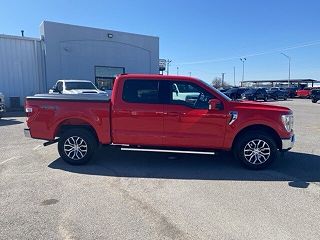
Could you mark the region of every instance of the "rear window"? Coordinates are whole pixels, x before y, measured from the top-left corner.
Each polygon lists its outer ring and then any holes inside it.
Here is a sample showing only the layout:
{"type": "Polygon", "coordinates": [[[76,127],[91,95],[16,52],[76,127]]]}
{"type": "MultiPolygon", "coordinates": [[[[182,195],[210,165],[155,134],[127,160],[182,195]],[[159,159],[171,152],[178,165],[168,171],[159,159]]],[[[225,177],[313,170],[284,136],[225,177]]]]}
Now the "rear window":
{"type": "Polygon", "coordinates": [[[159,81],[153,80],[126,80],[124,83],[122,99],[127,102],[134,103],[154,103],[152,104],[160,103],[159,96],[159,81]]]}
{"type": "Polygon", "coordinates": [[[65,84],[66,90],[81,89],[89,89],[96,90],[96,87],[92,84],[94,83],[88,82],[65,82],[65,84]]]}

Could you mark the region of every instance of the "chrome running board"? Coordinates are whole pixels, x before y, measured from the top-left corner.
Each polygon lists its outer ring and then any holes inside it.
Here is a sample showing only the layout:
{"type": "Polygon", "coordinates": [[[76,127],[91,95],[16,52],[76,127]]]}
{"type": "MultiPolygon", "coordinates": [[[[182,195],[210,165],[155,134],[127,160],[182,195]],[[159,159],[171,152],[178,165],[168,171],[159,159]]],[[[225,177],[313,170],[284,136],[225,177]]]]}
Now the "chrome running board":
{"type": "Polygon", "coordinates": [[[196,151],[192,151],[176,150],[158,149],[153,149],[135,148],[130,148],[124,147],[120,149],[123,151],[133,151],[150,152],[154,152],[171,153],[178,153],[195,154],[209,155],[213,155],[216,153],[212,152],[196,151]]]}

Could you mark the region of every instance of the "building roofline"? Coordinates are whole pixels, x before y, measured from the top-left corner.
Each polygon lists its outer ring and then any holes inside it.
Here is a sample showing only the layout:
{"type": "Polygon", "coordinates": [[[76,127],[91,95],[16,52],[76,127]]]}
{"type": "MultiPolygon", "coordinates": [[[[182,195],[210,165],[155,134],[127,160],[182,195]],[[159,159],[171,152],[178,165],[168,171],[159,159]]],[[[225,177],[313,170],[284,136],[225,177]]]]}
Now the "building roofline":
{"type": "Polygon", "coordinates": [[[21,40],[37,41],[41,41],[40,38],[27,37],[17,36],[12,35],[0,34],[0,38],[14,39],[21,40]]]}
{"type": "Polygon", "coordinates": [[[47,23],[59,24],[69,26],[82,28],[86,28],[98,30],[109,31],[112,33],[121,33],[133,35],[144,37],[154,38],[159,39],[159,37],[158,36],[154,36],[150,35],[140,34],[128,32],[119,31],[110,29],[106,29],[93,27],[79,25],[64,23],[51,21],[45,20],[43,21],[42,21],[40,25],[47,23]]]}

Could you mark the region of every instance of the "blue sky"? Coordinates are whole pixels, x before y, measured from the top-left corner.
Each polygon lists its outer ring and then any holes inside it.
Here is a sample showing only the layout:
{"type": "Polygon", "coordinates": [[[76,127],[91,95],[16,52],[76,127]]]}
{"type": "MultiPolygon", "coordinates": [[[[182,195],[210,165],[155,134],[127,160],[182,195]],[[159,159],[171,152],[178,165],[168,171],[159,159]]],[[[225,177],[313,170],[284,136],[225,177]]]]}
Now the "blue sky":
{"type": "Polygon", "coordinates": [[[236,67],[236,82],[240,82],[242,75],[242,64],[238,57],[246,57],[245,70],[245,80],[264,79],[286,79],[288,75],[288,60],[279,53],[283,52],[292,57],[291,78],[307,78],[320,79],[320,0],[270,0],[266,1],[252,0],[188,1],[170,0],[154,1],[150,0],[78,1],[73,0],[33,1],[0,0],[0,33],[15,35],[19,35],[21,29],[25,29],[25,36],[39,37],[39,25],[44,20],[130,32],[151,35],[160,37],[160,57],[172,59],[171,73],[176,74],[179,66],[179,74],[188,75],[190,71],[193,76],[209,81],[225,72],[226,82],[233,83],[233,67],[236,67]]]}

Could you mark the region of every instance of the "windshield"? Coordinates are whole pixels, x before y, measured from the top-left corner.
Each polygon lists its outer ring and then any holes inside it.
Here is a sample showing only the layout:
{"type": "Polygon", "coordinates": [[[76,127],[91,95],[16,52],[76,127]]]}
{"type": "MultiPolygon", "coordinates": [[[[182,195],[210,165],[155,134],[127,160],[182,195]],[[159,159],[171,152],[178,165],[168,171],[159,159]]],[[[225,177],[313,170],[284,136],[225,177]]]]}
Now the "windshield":
{"type": "Polygon", "coordinates": [[[223,98],[228,101],[231,101],[231,99],[223,93],[219,91],[215,88],[206,82],[200,79],[197,79],[215,92],[215,93],[223,98]]]}
{"type": "Polygon", "coordinates": [[[224,92],[228,94],[229,93],[233,93],[237,91],[237,89],[235,88],[230,88],[232,89],[228,89],[228,90],[224,92]]]}
{"type": "Polygon", "coordinates": [[[81,89],[89,89],[96,90],[96,87],[92,84],[94,83],[88,82],[65,82],[65,84],[66,90],[81,89]]]}

